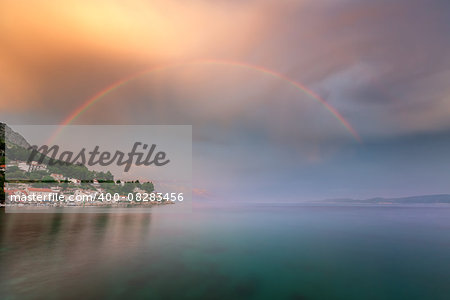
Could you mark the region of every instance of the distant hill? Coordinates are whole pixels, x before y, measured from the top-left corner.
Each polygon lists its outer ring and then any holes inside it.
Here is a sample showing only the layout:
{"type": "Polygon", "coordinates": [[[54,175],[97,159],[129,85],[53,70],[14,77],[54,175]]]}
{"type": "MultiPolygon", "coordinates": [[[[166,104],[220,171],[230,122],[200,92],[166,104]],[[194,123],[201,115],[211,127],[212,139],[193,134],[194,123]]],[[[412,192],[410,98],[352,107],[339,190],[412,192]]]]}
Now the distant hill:
{"type": "MultiPolygon", "coordinates": [[[[58,183],[54,178],[50,176],[52,173],[64,175],[63,177],[80,180],[81,189],[85,189],[93,188],[94,179],[97,180],[99,185],[108,192],[112,194],[116,193],[125,194],[131,193],[135,188],[143,190],[149,193],[155,190],[152,182],[146,182],[140,183],[139,181],[127,182],[120,184],[115,183],[113,174],[109,171],[104,172],[92,171],[82,164],[61,163],[50,164],[50,157],[39,154],[34,157],[35,162],[42,156],[42,165],[46,168],[38,170],[25,171],[16,166],[8,166],[8,183],[26,182],[32,186],[46,187],[49,185],[61,184],[63,186],[71,186],[68,179],[58,183]]],[[[4,123],[0,123],[0,140],[1,144],[0,151],[0,165],[2,165],[0,176],[0,204],[5,202],[4,184],[6,180],[5,176],[4,165],[6,165],[5,152],[7,152],[8,159],[12,161],[27,161],[31,154],[30,145],[23,136],[15,132],[4,123]]]]}
{"type": "Polygon", "coordinates": [[[391,198],[385,198],[379,197],[367,199],[360,200],[356,199],[330,199],[321,201],[321,202],[332,203],[345,203],[352,204],[350,203],[359,204],[382,204],[386,203],[399,204],[450,204],[450,194],[437,194],[433,195],[426,195],[405,197],[391,198]]]}
{"type": "MultiPolygon", "coordinates": [[[[82,181],[91,181],[94,179],[101,181],[114,182],[114,177],[109,171],[105,173],[103,172],[90,171],[86,166],[78,164],[69,164],[65,163],[61,164],[58,163],[49,165],[50,157],[39,154],[34,156],[34,160],[39,161],[41,157],[42,164],[47,167],[47,171],[39,173],[40,172],[31,173],[20,170],[16,167],[17,170],[8,173],[8,180],[33,180],[35,181],[44,178],[52,173],[61,174],[65,177],[79,179],[82,181]]],[[[0,136],[1,144],[0,159],[1,165],[5,164],[5,152],[6,152],[10,160],[27,161],[31,156],[30,144],[27,141],[22,135],[14,131],[4,123],[0,123],[0,136]]],[[[4,171],[0,179],[2,184],[2,187],[5,180],[4,171]]]]}

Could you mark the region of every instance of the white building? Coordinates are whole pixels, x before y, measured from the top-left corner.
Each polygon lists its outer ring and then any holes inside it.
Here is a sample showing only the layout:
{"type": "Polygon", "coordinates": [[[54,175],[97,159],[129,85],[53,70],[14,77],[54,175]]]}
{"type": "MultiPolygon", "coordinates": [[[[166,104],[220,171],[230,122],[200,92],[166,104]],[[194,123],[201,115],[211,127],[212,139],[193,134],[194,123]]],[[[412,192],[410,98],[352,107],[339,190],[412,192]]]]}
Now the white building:
{"type": "Polygon", "coordinates": [[[26,191],[21,190],[17,189],[11,189],[5,188],[5,194],[6,194],[8,199],[10,202],[16,200],[18,196],[19,197],[21,198],[28,195],[26,191]]]}
{"type": "Polygon", "coordinates": [[[73,183],[77,185],[81,184],[81,180],[74,178],[69,178],[69,180],[72,184],[73,183]]]}
{"type": "Polygon", "coordinates": [[[97,192],[89,190],[76,190],[74,193],[74,200],[76,200],[79,202],[92,202],[96,199],[97,193],[97,192]]]}
{"type": "Polygon", "coordinates": [[[47,166],[43,164],[39,164],[38,162],[32,161],[30,167],[30,171],[43,171],[47,170],[47,166]]]}
{"type": "Polygon", "coordinates": [[[29,187],[27,190],[28,197],[32,199],[34,199],[38,201],[52,201],[56,199],[58,194],[50,189],[48,188],[35,188],[29,187]]]}
{"type": "Polygon", "coordinates": [[[58,174],[52,173],[50,176],[57,181],[64,181],[65,179],[65,178],[62,174],[58,174]]]}
{"type": "Polygon", "coordinates": [[[30,166],[30,165],[25,162],[19,162],[17,165],[18,168],[23,171],[28,172],[29,172],[30,166]]]}
{"type": "Polygon", "coordinates": [[[61,188],[58,186],[53,186],[50,188],[52,192],[56,193],[60,193],[61,192],[61,188]]]}
{"type": "Polygon", "coordinates": [[[19,169],[26,172],[37,171],[43,171],[47,170],[47,166],[42,164],[40,164],[34,161],[32,161],[31,164],[29,164],[25,162],[19,162],[17,166],[18,166],[19,169]]]}

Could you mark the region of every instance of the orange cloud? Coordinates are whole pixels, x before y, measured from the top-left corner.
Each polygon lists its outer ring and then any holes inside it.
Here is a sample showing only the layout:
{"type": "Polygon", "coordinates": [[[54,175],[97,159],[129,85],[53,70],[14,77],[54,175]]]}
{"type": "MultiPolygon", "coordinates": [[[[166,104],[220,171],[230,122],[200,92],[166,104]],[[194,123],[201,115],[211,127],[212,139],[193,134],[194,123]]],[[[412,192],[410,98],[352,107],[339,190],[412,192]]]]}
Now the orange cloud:
{"type": "Polygon", "coordinates": [[[233,9],[232,22],[229,14],[222,5],[216,5],[198,1],[187,3],[176,1],[131,1],[123,2],[101,1],[79,1],[69,0],[64,2],[28,1],[5,1],[1,4],[0,15],[0,87],[2,104],[8,103],[7,110],[25,109],[27,105],[52,102],[51,98],[55,98],[59,101],[66,95],[74,92],[76,81],[82,83],[86,77],[90,77],[92,82],[81,88],[87,88],[86,94],[90,94],[89,86],[96,83],[96,88],[102,87],[105,83],[148,65],[191,57],[205,56],[215,51],[225,51],[229,54],[238,52],[244,48],[249,39],[253,39],[262,23],[258,8],[240,5],[238,9],[233,9]],[[103,72],[108,67],[115,70],[103,72]]]}

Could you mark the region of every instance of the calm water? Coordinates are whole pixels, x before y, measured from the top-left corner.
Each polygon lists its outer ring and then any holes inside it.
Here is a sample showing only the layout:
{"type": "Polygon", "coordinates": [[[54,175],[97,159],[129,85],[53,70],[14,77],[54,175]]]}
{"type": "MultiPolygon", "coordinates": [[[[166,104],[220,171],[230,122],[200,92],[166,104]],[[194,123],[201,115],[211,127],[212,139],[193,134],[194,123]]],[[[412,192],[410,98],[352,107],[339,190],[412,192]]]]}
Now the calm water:
{"type": "Polygon", "coordinates": [[[276,206],[260,206],[197,207],[192,214],[175,215],[153,214],[0,214],[0,299],[81,299],[85,298],[128,299],[178,299],[182,298],[200,299],[450,299],[450,207],[276,206]]]}

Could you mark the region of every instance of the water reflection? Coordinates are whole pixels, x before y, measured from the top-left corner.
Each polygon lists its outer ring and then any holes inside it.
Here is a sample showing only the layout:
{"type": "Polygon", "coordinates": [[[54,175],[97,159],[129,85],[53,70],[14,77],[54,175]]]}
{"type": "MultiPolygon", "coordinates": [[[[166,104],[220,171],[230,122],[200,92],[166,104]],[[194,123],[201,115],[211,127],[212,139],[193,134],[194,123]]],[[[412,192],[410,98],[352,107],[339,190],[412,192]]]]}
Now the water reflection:
{"type": "Polygon", "coordinates": [[[38,288],[51,282],[55,284],[68,285],[63,280],[74,283],[83,281],[83,276],[87,276],[94,272],[103,273],[113,264],[117,266],[135,254],[150,237],[151,214],[8,214],[0,213],[0,262],[1,266],[0,281],[0,292],[17,295],[25,294],[30,295],[30,288],[38,288]],[[25,284],[30,282],[34,284],[25,284]]]}
{"type": "Polygon", "coordinates": [[[0,214],[0,294],[3,299],[226,299],[360,299],[369,294],[374,299],[448,299],[449,289],[450,251],[449,220],[450,207],[328,207],[324,206],[254,207],[237,206],[225,208],[207,207],[188,214],[0,214]]]}

